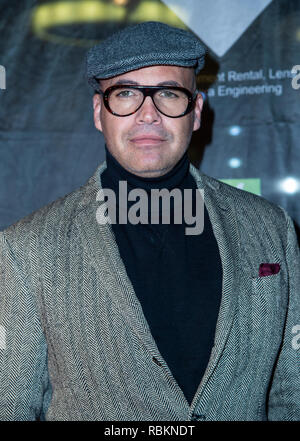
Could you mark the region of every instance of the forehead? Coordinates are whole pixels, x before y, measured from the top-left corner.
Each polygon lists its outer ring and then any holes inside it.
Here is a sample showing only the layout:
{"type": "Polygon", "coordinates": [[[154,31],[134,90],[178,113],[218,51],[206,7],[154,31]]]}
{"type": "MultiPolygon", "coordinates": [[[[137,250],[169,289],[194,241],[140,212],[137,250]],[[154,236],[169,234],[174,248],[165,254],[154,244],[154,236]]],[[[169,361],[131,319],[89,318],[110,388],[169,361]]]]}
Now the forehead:
{"type": "Polygon", "coordinates": [[[136,83],[142,85],[157,85],[160,83],[172,82],[174,86],[174,82],[178,83],[178,86],[189,88],[191,87],[194,75],[194,68],[188,68],[177,66],[164,65],[160,66],[151,66],[128,72],[118,76],[113,77],[109,79],[101,80],[102,90],[115,84],[136,83]]]}

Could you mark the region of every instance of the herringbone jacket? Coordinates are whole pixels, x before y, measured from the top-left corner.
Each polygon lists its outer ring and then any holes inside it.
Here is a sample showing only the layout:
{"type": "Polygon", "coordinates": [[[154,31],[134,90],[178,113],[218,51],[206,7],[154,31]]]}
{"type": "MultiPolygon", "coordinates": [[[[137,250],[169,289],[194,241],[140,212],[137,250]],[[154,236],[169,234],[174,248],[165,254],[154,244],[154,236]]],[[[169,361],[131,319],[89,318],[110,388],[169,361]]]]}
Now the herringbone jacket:
{"type": "Polygon", "coordinates": [[[300,420],[300,351],[296,333],[300,323],[300,285],[299,252],[291,220],[282,209],[257,196],[228,186],[202,174],[191,165],[190,170],[200,188],[204,188],[204,198],[218,244],[223,268],[222,298],[210,360],[190,406],[158,349],[119,254],[110,224],[100,225],[96,219],[97,202],[96,196],[101,184],[100,175],[107,165],[104,161],[84,186],[29,215],[0,233],[0,420],[142,420],[146,421],[235,420],[300,420]],[[266,276],[259,276],[260,263],[280,263],[280,271],[266,276]]]}

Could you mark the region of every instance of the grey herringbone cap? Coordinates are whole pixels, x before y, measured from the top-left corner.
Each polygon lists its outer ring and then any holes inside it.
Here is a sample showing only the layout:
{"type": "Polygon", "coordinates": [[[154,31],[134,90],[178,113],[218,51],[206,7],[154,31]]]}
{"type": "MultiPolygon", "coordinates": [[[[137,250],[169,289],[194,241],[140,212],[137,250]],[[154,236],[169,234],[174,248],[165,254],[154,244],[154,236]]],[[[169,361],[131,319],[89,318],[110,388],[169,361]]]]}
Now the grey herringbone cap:
{"type": "Polygon", "coordinates": [[[98,45],[94,46],[88,51],[86,61],[86,73],[88,82],[93,88],[97,90],[98,86],[97,78],[100,79],[110,78],[130,71],[149,66],[156,65],[174,65],[186,67],[194,67],[196,74],[201,70],[204,65],[204,58],[206,50],[200,42],[191,32],[170,26],[165,23],[153,22],[145,22],[130,26],[108,37],[98,45]]]}

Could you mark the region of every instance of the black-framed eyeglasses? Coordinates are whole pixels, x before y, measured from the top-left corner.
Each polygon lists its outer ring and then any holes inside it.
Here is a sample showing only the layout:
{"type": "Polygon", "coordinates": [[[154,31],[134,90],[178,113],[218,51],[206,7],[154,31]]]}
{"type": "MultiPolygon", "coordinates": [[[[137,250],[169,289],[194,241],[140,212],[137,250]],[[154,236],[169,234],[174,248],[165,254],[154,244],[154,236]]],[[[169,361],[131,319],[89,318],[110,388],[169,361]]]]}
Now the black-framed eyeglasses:
{"type": "Polygon", "coordinates": [[[182,87],[164,86],[150,86],[128,85],[115,85],[108,88],[103,92],[100,90],[96,91],[103,95],[104,105],[109,112],[116,116],[123,117],[131,115],[138,111],[144,103],[146,97],[150,96],[157,110],[167,117],[176,118],[184,116],[193,110],[195,106],[196,99],[198,92],[197,90],[193,93],[187,89],[182,87]]]}

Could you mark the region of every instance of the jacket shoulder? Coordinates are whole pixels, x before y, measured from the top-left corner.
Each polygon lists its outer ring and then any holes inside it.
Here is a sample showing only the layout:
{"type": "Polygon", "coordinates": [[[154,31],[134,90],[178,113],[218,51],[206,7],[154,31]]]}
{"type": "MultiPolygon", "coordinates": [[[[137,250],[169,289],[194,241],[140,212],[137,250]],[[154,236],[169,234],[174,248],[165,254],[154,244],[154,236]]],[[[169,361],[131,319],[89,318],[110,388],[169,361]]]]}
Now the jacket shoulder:
{"type": "Polygon", "coordinates": [[[265,240],[266,235],[270,238],[272,238],[272,242],[280,244],[285,249],[287,241],[287,232],[288,224],[292,222],[290,217],[284,208],[268,200],[263,197],[232,186],[211,177],[205,176],[203,178],[207,185],[212,185],[217,186],[220,199],[225,198],[228,204],[234,207],[239,228],[242,233],[245,237],[251,234],[257,238],[257,241],[261,240],[265,240]]]}
{"type": "Polygon", "coordinates": [[[259,212],[259,214],[269,216],[273,214],[276,218],[279,217],[280,221],[285,221],[286,217],[286,213],[285,209],[278,205],[270,201],[259,195],[249,192],[245,190],[234,187],[219,180],[204,174],[201,174],[202,178],[206,185],[212,186],[220,192],[228,200],[234,202],[237,210],[242,209],[247,209],[248,211],[252,211],[259,212]]]}
{"type": "Polygon", "coordinates": [[[78,211],[79,206],[85,192],[85,184],[75,190],[36,210],[15,222],[1,232],[8,242],[17,253],[26,252],[35,241],[40,243],[47,238],[56,237],[67,232],[72,223],[73,218],[78,211]]]}

